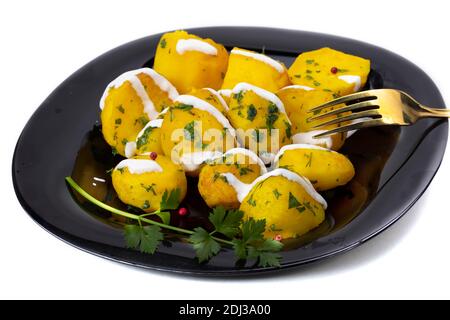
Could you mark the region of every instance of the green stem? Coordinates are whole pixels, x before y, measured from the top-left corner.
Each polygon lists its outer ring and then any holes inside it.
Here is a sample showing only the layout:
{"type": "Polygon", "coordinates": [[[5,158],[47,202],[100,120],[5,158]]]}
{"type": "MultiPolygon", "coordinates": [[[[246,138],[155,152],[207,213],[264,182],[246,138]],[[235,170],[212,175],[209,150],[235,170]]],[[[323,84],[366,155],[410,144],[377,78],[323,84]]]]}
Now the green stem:
{"type": "MultiPolygon", "coordinates": [[[[144,218],[142,217],[149,214],[145,214],[141,216],[137,215],[115,208],[104,203],[100,201],[88,193],[83,189],[70,177],[66,177],[65,179],[70,186],[82,196],[89,201],[98,206],[112,213],[131,219],[136,220],[140,223],[141,221],[158,226],[162,228],[190,235],[194,234],[194,231],[182,228],[175,227],[170,225],[144,218]]],[[[215,237],[211,237],[217,241],[228,245],[232,245],[234,244],[230,241],[215,237]]],[[[151,214],[159,212],[159,210],[157,211],[151,214]]]]}

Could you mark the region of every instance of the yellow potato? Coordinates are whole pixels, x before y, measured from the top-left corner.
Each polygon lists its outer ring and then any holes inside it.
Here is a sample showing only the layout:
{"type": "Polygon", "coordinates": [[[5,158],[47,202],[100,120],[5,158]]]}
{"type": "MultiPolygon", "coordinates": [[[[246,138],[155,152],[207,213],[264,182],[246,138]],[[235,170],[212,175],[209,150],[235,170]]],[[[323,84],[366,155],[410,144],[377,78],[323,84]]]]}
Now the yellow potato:
{"type": "Polygon", "coordinates": [[[262,219],[266,219],[266,226],[265,237],[270,238],[280,235],[283,239],[290,238],[294,238],[302,235],[315,228],[324,221],[325,213],[323,206],[317,201],[305,190],[303,186],[282,176],[272,176],[255,185],[242,202],[240,208],[244,213],[244,220],[251,218],[257,220],[262,219]]]}
{"type": "Polygon", "coordinates": [[[227,114],[228,106],[226,102],[222,96],[216,90],[209,88],[204,88],[200,89],[194,89],[188,94],[194,96],[203,100],[214,106],[217,109],[225,115],[227,114]]]}
{"type": "MultiPolygon", "coordinates": [[[[176,102],[174,106],[169,108],[168,112],[164,114],[164,119],[161,128],[161,144],[165,155],[171,157],[172,161],[184,163],[183,156],[187,154],[200,153],[222,152],[234,147],[236,143],[233,129],[226,118],[215,108],[202,100],[192,96],[180,96],[184,101],[188,101],[190,104],[176,102]],[[210,109],[207,110],[200,109],[202,106],[210,109]]],[[[198,175],[198,166],[191,167],[184,164],[185,169],[187,173],[195,176],[198,175]]]]}
{"type": "Polygon", "coordinates": [[[135,141],[137,135],[143,128],[150,118],[156,118],[158,114],[164,108],[172,104],[174,99],[178,96],[176,89],[165,79],[154,71],[148,68],[144,68],[125,73],[118,77],[108,86],[101,100],[101,106],[102,110],[101,114],[102,130],[103,135],[107,143],[112,147],[115,152],[125,156],[125,147],[128,141],[135,141]]]}
{"type": "MultiPolygon", "coordinates": [[[[321,128],[321,132],[313,127],[320,122],[331,120],[336,118],[336,116],[332,116],[316,121],[307,121],[307,118],[324,113],[335,108],[340,108],[344,105],[338,105],[335,107],[322,109],[321,113],[309,113],[308,111],[319,105],[334,99],[336,94],[321,90],[308,90],[294,85],[281,89],[276,93],[283,103],[287,114],[292,123],[292,139],[294,143],[303,143],[316,145],[324,147],[328,149],[339,150],[345,141],[346,133],[340,133],[319,139],[313,139],[314,135],[329,129],[333,129],[341,125],[329,125],[321,128]]],[[[341,115],[347,115],[343,113],[341,115]]]]}
{"type": "Polygon", "coordinates": [[[328,90],[339,95],[346,95],[357,91],[365,85],[370,69],[370,60],[359,57],[328,48],[322,48],[317,50],[306,52],[299,55],[289,69],[288,73],[290,79],[293,84],[308,86],[320,90],[328,90]]]}
{"type": "Polygon", "coordinates": [[[228,117],[233,127],[237,129],[237,135],[246,147],[256,153],[263,155],[263,153],[276,153],[284,145],[291,144],[291,125],[288,117],[284,112],[284,108],[282,102],[273,94],[260,88],[245,84],[238,84],[233,91],[238,92],[231,95],[229,105],[228,117]]]}
{"type": "Polygon", "coordinates": [[[287,70],[283,63],[277,61],[265,55],[248,50],[242,49],[235,47],[230,54],[228,68],[222,85],[222,89],[231,89],[237,84],[241,82],[246,82],[265,89],[272,92],[276,92],[279,89],[290,84],[287,70]]]}
{"type": "MultiPolygon", "coordinates": [[[[237,198],[236,190],[228,184],[226,178],[220,173],[231,173],[242,182],[249,184],[259,176],[265,172],[265,166],[262,170],[262,163],[258,164],[254,159],[255,156],[251,158],[247,155],[238,151],[238,153],[225,154],[224,156],[206,163],[202,168],[200,172],[198,184],[198,189],[202,197],[209,207],[223,206],[229,208],[238,208],[240,204],[237,198]]],[[[231,149],[230,152],[238,150],[239,149],[231,149]]]]}
{"type": "Polygon", "coordinates": [[[347,157],[336,152],[323,148],[305,145],[290,145],[281,149],[279,153],[275,159],[276,163],[276,167],[288,169],[296,173],[309,179],[316,190],[321,191],[332,189],[338,186],[344,185],[350,181],[355,174],[354,167],[347,157]]]}
{"type": "Polygon", "coordinates": [[[224,46],[215,42],[210,39],[203,39],[197,36],[189,34],[184,31],[177,31],[164,34],[161,38],[156,51],[154,65],[154,69],[163,75],[173,83],[180,93],[187,93],[196,88],[210,87],[216,90],[221,87],[228,63],[228,53],[224,46]]]}
{"type": "Polygon", "coordinates": [[[184,171],[181,167],[174,164],[169,158],[159,155],[154,162],[146,156],[138,156],[131,159],[124,160],[112,171],[112,180],[113,186],[121,201],[125,203],[142,209],[147,212],[151,212],[160,209],[160,203],[165,192],[169,193],[174,190],[179,189],[180,196],[178,200],[180,201],[185,197],[187,189],[187,183],[184,171]],[[148,170],[141,173],[137,170],[147,166],[151,168],[156,163],[162,170],[161,172],[148,170]]]}

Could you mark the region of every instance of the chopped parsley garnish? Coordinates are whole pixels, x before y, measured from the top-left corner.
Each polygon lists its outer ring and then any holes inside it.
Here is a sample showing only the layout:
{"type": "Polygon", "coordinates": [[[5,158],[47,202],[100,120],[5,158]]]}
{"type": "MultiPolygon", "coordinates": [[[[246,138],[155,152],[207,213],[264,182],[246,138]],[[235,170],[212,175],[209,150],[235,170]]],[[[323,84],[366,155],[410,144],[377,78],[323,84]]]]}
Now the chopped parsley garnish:
{"type": "Polygon", "coordinates": [[[150,135],[154,128],[150,126],[146,128],[141,136],[139,136],[136,142],[136,146],[138,150],[139,149],[146,144],[147,144],[149,136],[150,135]]]}
{"type": "Polygon", "coordinates": [[[146,118],[148,117],[142,116],[138,118],[137,118],[134,123],[134,125],[137,125],[139,123],[143,126],[144,126],[150,121],[146,118]]]}
{"type": "Polygon", "coordinates": [[[251,168],[247,167],[239,167],[239,175],[242,176],[248,174],[249,172],[253,172],[253,170],[251,168]]]}
{"type": "Polygon", "coordinates": [[[253,195],[251,195],[249,199],[248,198],[247,203],[254,207],[256,206],[256,202],[253,198],[253,195]]]}
{"type": "Polygon", "coordinates": [[[321,85],[318,81],[314,81],[313,84],[316,86],[320,86],[321,85]]]}
{"type": "Polygon", "coordinates": [[[241,91],[239,92],[235,94],[234,93],[234,97],[233,95],[234,99],[236,99],[239,104],[242,100],[244,96],[244,91],[241,91]]]}
{"type": "Polygon", "coordinates": [[[257,110],[253,104],[252,104],[248,106],[247,113],[247,120],[252,121],[253,121],[256,116],[257,112],[257,110]]]}
{"type": "Polygon", "coordinates": [[[286,127],[285,132],[287,137],[290,138],[291,138],[292,134],[291,125],[288,121],[284,121],[286,127]]]}
{"type": "Polygon", "coordinates": [[[160,47],[164,49],[165,48],[166,48],[167,43],[165,39],[163,38],[160,42],[160,47]]]}
{"type": "Polygon", "coordinates": [[[122,119],[121,118],[117,118],[116,120],[115,118],[115,123],[116,125],[120,125],[122,123],[122,119]]]}
{"type": "Polygon", "coordinates": [[[275,189],[274,188],[273,193],[277,200],[282,194],[277,190],[279,189],[275,189]]]}
{"type": "Polygon", "coordinates": [[[124,113],[125,111],[122,105],[118,105],[120,106],[117,106],[117,109],[120,111],[118,112],[124,113]]]}
{"type": "Polygon", "coordinates": [[[181,103],[176,105],[172,108],[181,110],[185,111],[189,111],[193,109],[193,106],[192,105],[184,104],[181,103]]]}
{"type": "Polygon", "coordinates": [[[147,191],[145,192],[152,192],[156,197],[156,190],[155,192],[154,188],[156,185],[157,184],[153,183],[150,185],[146,185],[142,183],[141,182],[141,186],[147,191]]]}
{"type": "Polygon", "coordinates": [[[306,168],[311,167],[312,161],[312,152],[310,152],[309,155],[305,154],[304,156],[308,159],[307,162],[305,166],[306,168]]]}
{"type": "Polygon", "coordinates": [[[121,145],[126,145],[128,143],[128,139],[124,138],[125,139],[122,139],[121,143],[123,144],[121,145]]]}
{"type": "MultiPolygon", "coordinates": [[[[273,103],[271,102],[269,105],[268,110],[268,114],[266,118],[266,125],[269,130],[273,129],[274,128],[274,124],[277,120],[279,116],[279,110],[277,106],[273,103]]],[[[270,135],[270,130],[269,133],[270,135]]]]}
{"type": "Polygon", "coordinates": [[[313,59],[308,59],[307,61],[306,59],[306,64],[310,65],[314,63],[315,60],[313,59]]]}
{"type": "Polygon", "coordinates": [[[195,121],[192,121],[185,125],[184,130],[184,137],[189,140],[193,141],[194,140],[195,126],[195,121]]]}

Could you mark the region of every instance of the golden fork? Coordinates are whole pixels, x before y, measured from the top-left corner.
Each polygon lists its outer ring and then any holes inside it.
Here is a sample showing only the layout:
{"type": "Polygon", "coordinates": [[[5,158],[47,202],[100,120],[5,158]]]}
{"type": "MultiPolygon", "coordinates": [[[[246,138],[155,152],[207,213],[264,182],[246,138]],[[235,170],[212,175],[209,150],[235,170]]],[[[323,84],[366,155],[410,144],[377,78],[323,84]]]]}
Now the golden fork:
{"type": "Polygon", "coordinates": [[[306,121],[313,121],[317,122],[313,129],[319,129],[331,124],[343,125],[316,135],[315,138],[336,133],[351,131],[374,126],[389,125],[400,125],[404,126],[414,124],[418,119],[430,117],[450,118],[450,110],[446,109],[439,109],[427,107],[423,105],[404,92],[392,89],[377,89],[373,90],[363,91],[338,98],[309,110],[310,113],[316,114],[320,112],[325,108],[335,107],[340,104],[344,104],[343,107],[329,110],[324,113],[310,117],[306,121]],[[338,116],[329,121],[328,118],[333,115],[338,116]]]}

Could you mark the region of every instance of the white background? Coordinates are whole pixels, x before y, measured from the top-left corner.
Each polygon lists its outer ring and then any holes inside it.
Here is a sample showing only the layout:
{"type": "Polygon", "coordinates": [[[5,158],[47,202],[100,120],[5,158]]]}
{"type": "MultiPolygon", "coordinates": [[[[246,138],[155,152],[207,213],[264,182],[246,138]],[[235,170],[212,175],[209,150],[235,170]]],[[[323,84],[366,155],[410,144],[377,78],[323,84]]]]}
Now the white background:
{"type": "Polygon", "coordinates": [[[295,272],[276,277],[222,280],[189,277],[142,270],[107,261],[80,251],[56,239],[34,223],[20,207],[13,190],[10,171],[13,148],[23,127],[36,108],[56,86],[77,69],[105,51],[131,40],[167,30],[214,25],[246,25],[278,27],[331,33],[373,43],[398,53],[417,64],[434,79],[448,104],[450,100],[449,76],[450,68],[448,32],[450,27],[447,1],[281,1],[173,1],[92,1],[2,1],[0,5],[0,91],[1,95],[0,212],[0,298],[134,298],[157,299],[175,298],[270,299],[359,298],[450,298],[450,251],[449,244],[450,212],[447,200],[450,196],[450,159],[447,153],[438,174],[425,194],[407,215],[383,234],[349,253],[295,272]]]}

